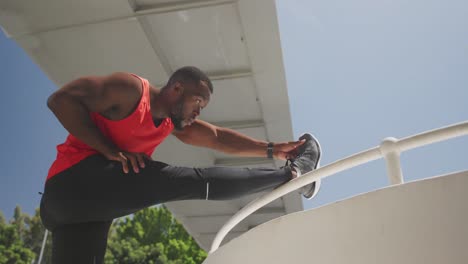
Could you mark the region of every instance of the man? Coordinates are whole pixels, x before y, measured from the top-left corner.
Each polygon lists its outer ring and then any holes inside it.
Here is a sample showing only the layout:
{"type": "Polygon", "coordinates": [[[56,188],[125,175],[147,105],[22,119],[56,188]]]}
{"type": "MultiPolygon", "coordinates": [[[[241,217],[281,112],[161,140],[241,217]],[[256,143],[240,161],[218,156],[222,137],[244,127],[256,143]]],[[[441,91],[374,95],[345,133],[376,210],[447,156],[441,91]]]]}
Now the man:
{"type": "MultiPolygon", "coordinates": [[[[53,232],[53,263],[103,263],[107,240],[107,234],[113,219],[130,214],[149,206],[175,200],[198,199],[215,200],[232,199],[248,194],[274,188],[300,175],[317,168],[320,157],[320,145],[310,134],[303,135],[300,141],[273,144],[251,138],[229,129],[218,127],[197,119],[202,109],[208,105],[213,89],[212,83],[202,71],[194,67],[183,67],[175,72],[163,88],[158,89],[150,85],[147,80],[133,74],[117,73],[104,77],[84,77],[68,83],[49,97],[47,105],[70,133],[65,142],[57,147],[57,158],[50,168],[41,202],[41,217],[45,227],[53,232]],[[198,168],[175,167],[151,159],[152,151],[171,133],[185,143],[243,156],[266,157],[291,160],[291,164],[280,169],[198,168]]],[[[303,195],[307,198],[313,197],[319,188],[318,182],[304,188],[303,195]]]]}

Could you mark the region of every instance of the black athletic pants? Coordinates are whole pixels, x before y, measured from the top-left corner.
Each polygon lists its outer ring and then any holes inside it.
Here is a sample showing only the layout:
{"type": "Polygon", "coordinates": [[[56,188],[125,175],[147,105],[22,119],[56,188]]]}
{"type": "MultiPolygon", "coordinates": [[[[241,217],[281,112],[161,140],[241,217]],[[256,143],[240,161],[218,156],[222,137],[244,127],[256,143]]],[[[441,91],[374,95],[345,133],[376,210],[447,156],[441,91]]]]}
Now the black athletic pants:
{"type": "Polygon", "coordinates": [[[120,163],[108,160],[101,155],[94,155],[87,158],[70,168],[56,175],[47,181],[41,203],[41,218],[46,228],[52,231],[53,243],[53,264],[72,263],[89,264],[103,263],[104,256],[107,244],[107,234],[113,219],[127,215],[150,206],[170,201],[195,199],[224,200],[233,199],[248,194],[271,189],[291,180],[291,169],[287,167],[277,170],[265,168],[229,168],[225,167],[197,168],[178,167],[155,161],[146,161],[146,168],[141,168],[139,173],[130,172],[125,174],[120,163]]]}

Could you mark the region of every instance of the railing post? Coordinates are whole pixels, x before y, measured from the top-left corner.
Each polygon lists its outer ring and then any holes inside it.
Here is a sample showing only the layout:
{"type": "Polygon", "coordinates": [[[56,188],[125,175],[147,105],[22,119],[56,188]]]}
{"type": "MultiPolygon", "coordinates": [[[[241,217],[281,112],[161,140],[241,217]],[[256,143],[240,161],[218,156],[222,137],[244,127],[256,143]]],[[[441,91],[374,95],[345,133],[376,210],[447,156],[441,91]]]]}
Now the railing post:
{"type": "Polygon", "coordinates": [[[41,264],[42,259],[46,243],[48,234],[48,230],[46,228],[45,232],[42,245],[40,252],[39,258],[38,260],[38,264],[41,264]]]}
{"type": "Polygon", "coordinates": [[[381,144],[380,148],[382,155],[385,159],[386,163],[387,173],[391,185],[400,184],[404,182],[401,168],[400,157],[400,151],[397,144],[398,140],[392,137],[384,139],[381,144]]]}

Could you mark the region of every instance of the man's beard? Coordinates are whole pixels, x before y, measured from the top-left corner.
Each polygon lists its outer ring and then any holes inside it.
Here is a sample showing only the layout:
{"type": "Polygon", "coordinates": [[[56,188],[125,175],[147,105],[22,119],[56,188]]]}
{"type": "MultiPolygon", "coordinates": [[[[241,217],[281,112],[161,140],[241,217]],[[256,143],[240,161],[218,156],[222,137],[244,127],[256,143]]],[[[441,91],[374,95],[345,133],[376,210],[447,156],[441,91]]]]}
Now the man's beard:
{"type": "Polygon", "coordinates": [[[182,131],[184,127],[183,121],[184,123],[183,112],[184,104],[182,99],[182,97],[180,101],[176,104],[175,109],[170,117],[173,124],[174,124],[174,128],[178,131],[182,131]]]}

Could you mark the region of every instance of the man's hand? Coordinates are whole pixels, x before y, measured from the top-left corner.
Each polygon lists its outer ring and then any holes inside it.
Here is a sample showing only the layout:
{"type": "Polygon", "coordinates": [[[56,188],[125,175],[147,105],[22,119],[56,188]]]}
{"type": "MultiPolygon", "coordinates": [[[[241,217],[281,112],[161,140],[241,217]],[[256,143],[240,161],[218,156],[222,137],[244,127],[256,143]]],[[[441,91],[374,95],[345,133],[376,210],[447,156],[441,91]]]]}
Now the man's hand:
{"type": "Polygon", "coordinates": [[[124,172],[127,173],[129,172],[129,161],[135,173],[139,173],[139,169],[141,168],[145,168],[145,159],[149,160],[153,159],[145,153],[138,153],[126,152],[120,151],[122,152],[116,152],[118,153],[111,155],[105,157],[109,159],[110,160],[112,160],[121,162],[123,169],[124,172]]]}
{"type": "Polygon", "coordinates": [[[305,143],[305,140],[301,140],[299,141],[295,141],[283,143],[275,143],[273,147],[273,155],[275,159],[279,159],[284,160],[295,158],[298,154],[298,152],[297,148],[304,143],[305,143]]]}

